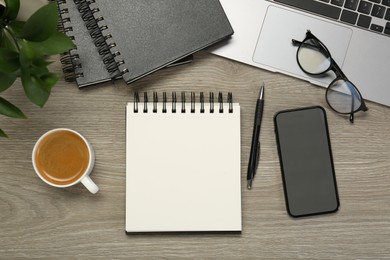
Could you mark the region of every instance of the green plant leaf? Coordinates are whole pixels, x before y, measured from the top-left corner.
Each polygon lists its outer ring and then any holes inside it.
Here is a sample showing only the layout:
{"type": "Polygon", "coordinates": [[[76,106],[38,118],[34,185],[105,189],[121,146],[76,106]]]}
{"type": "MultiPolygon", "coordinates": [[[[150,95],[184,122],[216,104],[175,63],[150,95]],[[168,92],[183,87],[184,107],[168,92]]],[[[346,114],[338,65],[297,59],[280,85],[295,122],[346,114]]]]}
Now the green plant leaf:
{"type": "Polygon", "coordinates": [[[6,3],[5,10],[2,17],[0,18],[4,18],[8,20],[12,20],[16,18],[18,13],[19,13],[20,3],[20,1],[18,0],[5,0],[5,5],[6,3]]]}
{"type": "Polygon", "coordinates": [[[33,74],[32,74],[28,68],[22,68],[21,73],[22,84],[26,95],[30,100],[33,103],[39,106],[39,107],[43,107],[50,95],[50,90],[46,89],[46,88],[40,79],[38,78],[33,74]]]}
{"type": "Polygon", "coordinates": [[[59,76],[57,74],[51,73],[49,71],[46,66],[35,66],[31,68],[31,72],[30,73],[37,79],[39,84],[41,88],[50,92],[52,88],[57,82],[59,80],[59,76]]]}
{"type": "Polygon", "coordinates": [[[22,67],[25,68],[29,67],[31,71],[32,74],[39,77],[49,72],[47,68],[46,67],[51,64],[54,63],[46,60],[46,59],[48,55],[43,52],[44,51],[41,47],[40,44],[23,40],[21,45],[20,58],[20,62],[22,67]]]}
{"type": "Polygon", "coordinates": [[[49,72],[48,68],[44,65],[42,66],[32,66],[30,69],[30,73],[35,76],[35,77],[39,79],[43,76],[49,73],[49,72]]]}
{"type": "Polygon", "coordinates": [[[0,72],[10,73],[15,71],[19,69],[20,67],[19,58],[19,54],[16,52],[12,50],[4,48],[0,48],[0,72]]]}
{"type": "Polygon", "coordinates": [[[33,61],[33,66],[41,67],[45,67],[55,62],[53,61],[48,61],[44,59],[37,59],[33,61]]]}
{"type": "Polygon", "coordinates": [[[8,138],[7,134],[1,129],[0,130],[0,137],[3,137],[8,138]]]}
{"type": "Polygon", "coordinates": [[[55,33],[51,35],[48,39],[44,41],[39,43],[35,43],[31,42],[31,45],[37,50],[45,55],[53,55],[63,53],[71,49],[75,48],[75,46],[73,42],[69,37],[64,34],[60,32],[55,32],[55,33]]]}
{"type": "Polygon", "coordinates": [[[10,22],[8,26],[9,26],[9,28],[13,31],[15,35],[19,37],[22,31],[24,26],[27,23],[23,21],[18,21],[14,20],[10,22]]]}
{"type": "Polygon", "coordinates": [[[13,73],[6,73],[0,72],[0,92],[2,92],[9,88],[15,81],[16,79],[16,75],[13,73]]]}
{"type": "Polygon", "coordinates": [[[23,40],[21,45],[20,54],[20,58],[19,56],[21,66],[23,67],[27,67],[30,66],[33,61],[33,60],[37,59],[37,55],[39,55],[39,51],[37,50],[35,50],[34,46],[31,45],[31,43],[25,40],[23,40]]]}
{"type": "Polygon", "coordinates": [[[9,35],[4,32],[3,35],[3,36],[0,40],[0,47],[3,48],[12,50],[16,52],[17,52],[17,49],[14,44],[11,40],[9,35]]]}
{"type": "Polygon", "coordinates": [[[35,42],[41,42],[47,40],[53,33],[57,31],[58,16],[57,12],[57,8],[55,3],[50,3],[42,7],[29,18],[24,26],[20,35],[24,39],[35,42]]]}
{"type": "Polygon", "coordinates": [[[44,75],[40,77],[40,78],[42,82],[43,87],[50,91],[55,85],[59,79],[59,76],[56,74],[52,73],[48,73],[44,75]]]}
{"type": "Polygon", "coordinates": [[[26,117],[21,110],[14,105],[9,102],[3,98],[0,97],[0,114],[6,115],[6,116],[14,118],[26,118],[26,117]]]}

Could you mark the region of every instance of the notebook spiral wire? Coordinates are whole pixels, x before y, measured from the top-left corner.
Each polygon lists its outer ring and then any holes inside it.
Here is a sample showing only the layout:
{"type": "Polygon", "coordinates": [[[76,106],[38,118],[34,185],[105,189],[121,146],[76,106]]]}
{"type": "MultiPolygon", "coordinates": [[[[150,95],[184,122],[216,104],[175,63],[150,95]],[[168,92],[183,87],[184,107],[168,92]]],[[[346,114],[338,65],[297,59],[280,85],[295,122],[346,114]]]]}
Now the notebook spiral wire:
{"type": "MultiPolygon", "coordinates": [[[[77,48],[74,48],[60,55],[60,61],[62,64],[62,69],[64,76],[65,81],[70,82],[74,82],[77,78],[85,76],[82,71],[82,66],[80,62],[79,56],[77,53],[77,48]]],[[[57,7],[59,16],[58,29],[61,32],[65,33],[73,42],[76,38],[72,35],[73,29],[71,25],[71,20],[68,14],[68,9],[63,7],[64,4],[66,4],[66,0],[57,0],[57,7]]],[[[49,0],[49,2],[56,2],[53,0],[49,0]]]]}
{"type": "MultiPolygon", "coordinates": [[[[182,91],[180,97],[180,113],[186,113],[186,92],[182,91]]],[[[196,96],[195,92],[191,92],[190,95],[190,113],[196,113],[196,108],[195,106],[196,102],[196,96]]],[[[138,113],[140,108],[139,104],[140,102],[139,92],[134,92],[134,102],[133,112],[138,113]]],[[[172,103],[171,110],[172,114],[177,112],[177,104],[178,104],[176,92],[172,92],[172,96],[171,101],[172,103]]],[[[218,93],[218,107],[219,105],[218,113],[224,113],[224,104],[222,91],[218,93]]],[[[158,92],[153,92],[153,108],[152,112],[157,114],[158,110],[158,104],[157,106],[159,100],[158,96],[158,92]]],[[[200,92],[199,97],[200,108],[199,111],[201,113],[205,113],[205,101],[204,92],[200,92]]],[[[228,110],[229,113],[233,113],[233,96],[231,92],[228,92],[227,98],[228,110]]],[[[148,113],[148,105],[149,101],[147,92],[144,92],[143,105],[142,113],[148,113]]],[[[167,113],[167,103],[168,101],[166,92],[163,92],[162,105],[162,113],[167,113]]],[[[209,96],[209,100],[210,104],[209,109],[209,113],[214,113],[214,93],[210,91],[209,96]]]]}
{"type": "Polygon", "coordinates": [[[95,0],[74,0],[75,4],[76,4],[84,22],[86,26],[89,31],[94,43],[97,48],[99,53],[103,58],[103,62],[106,66],[106,67],[112,78],[116,78],[130,71],[126,68],[124,68],[125,61],[120,59],[120,52],[115,50],[116,43],[109,41],[112,39],[112,35],[108,33],[109,27],[104,24],[104,17],[99,16],[100,9],[91,5],[95,3],[95,0]]]}
{"type": "Polygon", "coordinates": [[[91,9],[89,5],[96,2],[93,0],[88,1],[84,0],[73,0],[84,22],[97,49],[99,54],[100,54],[108,72],[109,72],[111,78],[118,78],[121,74],[118,69],[118,65],[114,57],[120,53],[111,53],[110,48],[114,47],[107,44],[106,40],[112,37],[111,35],[104,36],[102,32],[108,28],[106,25],[100,26],[97,24],[105,19],[103,17],[99,17],[95,18],[94,14],[100,10],[97,8],[91,9]]]}

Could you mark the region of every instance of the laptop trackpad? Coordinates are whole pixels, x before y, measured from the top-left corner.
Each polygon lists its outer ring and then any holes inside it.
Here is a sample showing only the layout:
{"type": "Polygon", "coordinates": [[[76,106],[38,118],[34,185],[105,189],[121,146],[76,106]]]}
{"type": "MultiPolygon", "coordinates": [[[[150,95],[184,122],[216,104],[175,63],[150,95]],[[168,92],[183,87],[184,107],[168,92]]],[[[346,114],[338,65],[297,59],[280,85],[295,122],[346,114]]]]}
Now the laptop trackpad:
{"type": "MultiPolygon", "coordinates": [[[[302,72],[297,63],[296,57],[297,47],[293,45],[291,40],[294,39],[301,41],[305,38],[307,29],[309,30],[326,45],[337,64],[342,67],[352,34],[352,30],[343,26],[334,24],[279,7],[273,6],[269,6],[258,40],[253,59],[254,62],[267,66],[271,70],[273,70],[313,81],[313,77],[311,77],[302,72]]],[[[335,76],[331,74],[321,79],[318,78],[314,79],[325,84],[330,82],[335,76]]]]}

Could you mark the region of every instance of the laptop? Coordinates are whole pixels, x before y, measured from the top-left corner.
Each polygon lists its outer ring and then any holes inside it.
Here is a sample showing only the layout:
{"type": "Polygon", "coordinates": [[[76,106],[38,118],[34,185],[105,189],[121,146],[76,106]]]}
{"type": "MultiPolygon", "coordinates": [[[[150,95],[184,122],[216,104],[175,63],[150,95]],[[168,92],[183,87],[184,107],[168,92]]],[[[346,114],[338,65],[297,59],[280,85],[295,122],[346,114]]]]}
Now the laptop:
{"type": "Polygon", "coordinates": [[[248,64],[261,68],[303,79],[320,86],[327,87],[336,76],[331,72],[320,78],[310,76],[301,71],[296,60],[297,47],[292,44],[292,39],[303,40],[308,29],[326,45],[334,59],[346,75],[359,89],[364,98],[390,107],[390,0],[293,0],[220,0],[235,32],[229,40],[212,47],[212,53],[248,64]]]}

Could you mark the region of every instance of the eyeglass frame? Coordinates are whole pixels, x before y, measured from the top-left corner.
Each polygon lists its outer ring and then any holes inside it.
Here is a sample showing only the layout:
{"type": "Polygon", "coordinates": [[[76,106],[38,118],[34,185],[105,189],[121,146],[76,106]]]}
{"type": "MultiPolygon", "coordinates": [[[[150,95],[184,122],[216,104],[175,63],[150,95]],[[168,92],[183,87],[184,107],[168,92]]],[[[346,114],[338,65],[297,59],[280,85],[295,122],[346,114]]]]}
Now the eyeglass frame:
{"type": "Polygon", "coordinates": [[[356,86],[346,77],[339,66],[333,58],[330,52],[326,46],[316,36],[312,34],[310,30],[307,30],[306,35],[303,41],[300,41],[293,39],[292,40],[293,45],[299,45],[296,55],[297,63],[301,70],[307,74],[314,76],[318,76],[326,73],[332,71],[335,73],[336,77],[328,86],[326,92],[326,101],[329,107],[334,111],[341,114],[350,114],[349,120],[352,124],[354,121],[354,113],[361,111],[367,111],[368,109],[362,96],[360,92],[356,86]],[[334,81],[335,82],[339,80],[343,80],[350,83],[354,88],[354,89],[359,96],[361,103],[359,107],[353,111],[344,113],[336,110],[332,106],[328,100],[328,95],[329,87],[333,85],[334,81]],[[318,49],[323,52],[330,58],[330,63],[329,67],[325,70],[319,73],[311,73],[305,70],[300,63],[298,57],[299,50],[304,42],[311,39],[316,40],[321,48],[318,49]]]}

